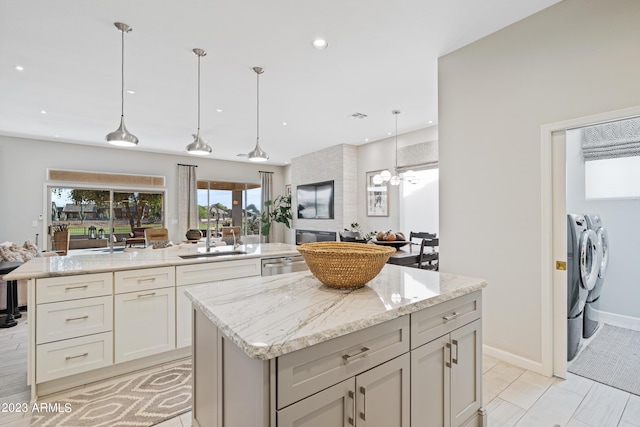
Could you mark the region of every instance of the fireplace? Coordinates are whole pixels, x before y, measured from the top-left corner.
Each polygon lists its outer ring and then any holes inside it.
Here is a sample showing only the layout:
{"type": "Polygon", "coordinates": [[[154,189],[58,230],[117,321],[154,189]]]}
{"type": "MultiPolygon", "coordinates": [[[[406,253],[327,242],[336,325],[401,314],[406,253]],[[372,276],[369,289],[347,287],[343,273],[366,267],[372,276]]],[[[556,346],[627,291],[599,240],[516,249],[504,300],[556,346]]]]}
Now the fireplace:
{"type": "Polygon", "coordinates": [[[318,242],[325,241],[337,241],[337,233],[332,231],[303,230],[296,229],[296,246],[304,243],[318,242]]]}

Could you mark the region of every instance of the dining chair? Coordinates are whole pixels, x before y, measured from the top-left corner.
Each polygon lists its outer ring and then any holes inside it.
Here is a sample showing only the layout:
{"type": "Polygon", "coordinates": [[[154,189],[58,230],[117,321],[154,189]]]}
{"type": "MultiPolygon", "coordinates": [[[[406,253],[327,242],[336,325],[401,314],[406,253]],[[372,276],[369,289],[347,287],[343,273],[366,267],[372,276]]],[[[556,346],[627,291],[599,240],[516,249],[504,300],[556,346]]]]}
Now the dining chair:
{"type": "Polygon", "coordinates": [[[439,270],[439,253],[437,249],[439,245],[439,239],[437,238],[435,233],[421,232],[415,232],[411,231],[409,239],[411,245],[419,245],[420,247],[418,261],[413,267],[430,270],[437,271],[439,270]],[[414,241],[414,239],[419,239],[419,243],[414,241]]]}

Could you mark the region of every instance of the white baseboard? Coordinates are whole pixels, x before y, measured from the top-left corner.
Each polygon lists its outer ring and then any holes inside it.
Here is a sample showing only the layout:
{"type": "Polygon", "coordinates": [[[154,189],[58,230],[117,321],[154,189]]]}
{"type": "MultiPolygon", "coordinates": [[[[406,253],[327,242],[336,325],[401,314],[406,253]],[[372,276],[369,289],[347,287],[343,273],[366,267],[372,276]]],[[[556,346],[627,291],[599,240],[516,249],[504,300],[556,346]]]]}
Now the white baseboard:
{"type": "Polygon", "coordinates": [[[637,318],[618,314],[607,312],[594,310],[599,314],[601,322],[614,326],[640,331],[640,318],[637,318]]]}
{"type": "Polygon", "coordinates": [[[534,361],[494,347],[488,346],[490,345],[483,344],[483,353],[519,367],[523,368],[542,375],[546,375],[543,371],[541,362],[534,361]]]}

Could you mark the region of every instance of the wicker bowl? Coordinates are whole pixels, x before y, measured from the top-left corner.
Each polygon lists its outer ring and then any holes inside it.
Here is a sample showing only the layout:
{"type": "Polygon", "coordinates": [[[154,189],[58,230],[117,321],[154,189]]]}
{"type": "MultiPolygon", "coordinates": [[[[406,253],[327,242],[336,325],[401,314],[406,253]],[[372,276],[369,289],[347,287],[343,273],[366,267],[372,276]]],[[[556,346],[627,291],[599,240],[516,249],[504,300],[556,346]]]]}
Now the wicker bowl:
{"type": "Polygon", "coordinates": [[[353,289],[362,287],[379,273],[391,255],[395,253],[395,249],[391,247],[345,242],[319,242],[304,244],[298,247],[298,251],[302,254],[312,274],[321,282],[329,287],[343,289],[353,289]]]}

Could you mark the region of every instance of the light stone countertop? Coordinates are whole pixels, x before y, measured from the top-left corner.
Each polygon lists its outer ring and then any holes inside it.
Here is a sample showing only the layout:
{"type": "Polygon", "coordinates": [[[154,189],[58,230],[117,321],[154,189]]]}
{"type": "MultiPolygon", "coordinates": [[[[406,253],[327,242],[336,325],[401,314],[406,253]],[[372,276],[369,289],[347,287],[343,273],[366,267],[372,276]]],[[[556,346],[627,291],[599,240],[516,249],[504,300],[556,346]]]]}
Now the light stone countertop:
{"type": "MultiPolygon", "coordinates": [[[[265,244],[253,244],[241,245],[235,250],[248,252],[246,254],[223,256],[182,259],[180,255],[196,254],[206,248],[194,245],[184,245],[163,249],[148,249],[130,252],[101,253],[84,255],[41,257],[30,260],[12,272],[4,276],[4,280],[15,280],[73,275],[145,268],[215,262],[222,262],[236,259],[259,258],[266,258],[299,254],[294,245],[279,243],[269,243],[265,244]]],[[[232,245],[212,247],[211,252],[233,251],[232,245]]]]}
{"type": "Polygon", "coordinates": [[[387,264],[379,275],[362,288],[355,290],[336,290],[321,284],[309,271],[264,277],[253,277],[223,281],[189,287],[185,292],[188,298],[230,339],[252,358],[267,360],[372,326],[484,288],[486,284],[485,280],[387,264]]]}

